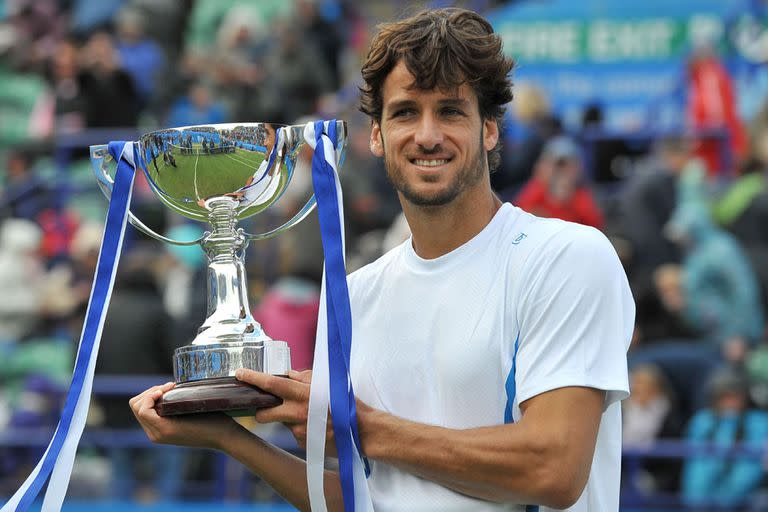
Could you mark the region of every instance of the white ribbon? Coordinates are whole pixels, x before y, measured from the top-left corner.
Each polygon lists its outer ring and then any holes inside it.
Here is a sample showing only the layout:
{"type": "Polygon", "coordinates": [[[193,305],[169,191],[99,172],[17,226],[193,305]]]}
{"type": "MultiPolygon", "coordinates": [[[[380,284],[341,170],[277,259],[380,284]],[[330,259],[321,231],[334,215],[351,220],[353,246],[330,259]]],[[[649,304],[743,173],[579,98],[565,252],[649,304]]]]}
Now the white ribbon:
{"type": "MultiPolygon", "coordinates": [[[[316,512],[327,512],[324,489],[325,446],[330,395],[328,352],[325,272],[322,281],[310,395],[308,414],[306,455],[307,459],[307,480],[311,511],[316,512]]],[[[374,512],[366,479],[364,465],[353,440],[354,459],[353,464],[356,512],[374,512]]],[[[345,240],[343,219],[342,190],[338,175],[337,161],[340,157],[342,148],[335,150],[331,141],[326,135],[321,138],[324,158],[333,169],[338,199],[340,225],[343,247],[345,240]]],[[[305,127],[304,138],[311,146],[317,152],[314,123],[310,122],[305,127]]],[[[328,121],[324,131],[328,134],[328,121]]]]}
{"type": "MultiPolygon", "coordinates": [[[[130,201],[131,192],[129,192],[128,201],[123,215],[120,235],[105,302],[101,311],[93,348],[89,359],[82,389],[78,396],[71,424],[53,468],[42,506],[41,512],[58,512],[61,508],[69,483],[76,453],[78,444],[84,429],[88,412],[95,368],[103,327],[114,283],[118,260],[122,246],[130,201]]],[[[51,447],[50,443],[44,455],[22,485],[2,508],[0,512],[10,512],[15,511],[25,493],[39,474],[41,470],[43,462],[51,447]]],[[[125,143],[122,156],[135,167],[135,163],[133,159],[135,142],[125,143]]],[[[80,340],[79,349],[83,342],[84,325],[80,340]]],[[[90,301],[85,317],[87,318],[91,307],[90,301]]],[[[97,283],[94,278],[93,287],[97,283]]],[[[80,354],[78,348],[78,359],[80,354]]]]}

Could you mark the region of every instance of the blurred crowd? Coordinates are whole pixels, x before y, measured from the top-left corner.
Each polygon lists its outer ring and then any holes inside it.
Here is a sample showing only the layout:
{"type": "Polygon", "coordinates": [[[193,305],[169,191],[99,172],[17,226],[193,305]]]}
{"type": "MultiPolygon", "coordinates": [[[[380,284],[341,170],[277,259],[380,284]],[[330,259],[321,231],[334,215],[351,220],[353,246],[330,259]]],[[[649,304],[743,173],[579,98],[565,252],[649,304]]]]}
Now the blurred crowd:
{"type": "MultiPolygon", "coordinates": [[[[366,264],[410,236],[381,162],[370,155],[367,121],[356,107],[360,63],[377,20],[395,17],[406,3],[329,0],[17,0],[0,3],[0,225],[0,355],[0,428],[54,425],[58,417],[61,393],[68,383],[99,250],[106,204],[90,175],[86,144],[108,142],[111,131],[128,129],[140,133],[164,127],[239,121],[266,121],[289,124],[334,117],[347,120],[350,132],[343,173],[349,271],[366,264]],[[78,134],[88,141],[78,148],[58,142],[78,134]]],[[[628,449],[650,447],[658,439],[683,439],[727,445],[768,439],[768,185],[768,105],[750,119],[736,119],[734,89],[714,50],[697,48],[687,64],[686,129],[652,136],[647,152],[635,158],[619,180],[603,183],[596,168],[605,134],[600,104],[585,105],[582,126],[565,130],[545,93],[534,84],[518,83],[506,122],[501,164],[490,179],[501,197],[532,213],[590,225],[607,233],[624,263],[637,305],[637,321],[630,356],[632,397],[625,402],[625,443],[628,449]]],[[[190,342],[206,315],[206,261],[201,250],[160,244],[129,228],[101,346],[97,374],[171,374],[171,351],[190,342]]],[[[253,313],[272,337],[290,342],[295,369],[311,367],[323,258],[316,218],[312,216],[282,237],[250,245],[246,260],[253,313]]],[[[715,500],[733,506],[761,487],[765,471],[760,458],[702,456],[644,462],[627,483],[635,492],[680,492],[691,503],[715,500]]],[[[157,232],[183,241],[198,238],[205,227],[184,221],[162,207],[139,176],[132,206],[134,213],[157,232]]],[[[0,447],[0,495],[15,488],[34,460],[23,449],[0,447]]],[[[96,396],[90,424],[116,428],[135,426],[123,399],[96,396]]],[[[266,231],[287,219],[303,199],[289,196],[276,207],[243,223],[250,232],[266,231]]],[[[111,453],[118,474],[132,463],[124,451],[111,453]]],[[[178,482],[161,482],[163,494],[177,493],[178,482]]],[[[137,489],[123,486],[109,492],[128,497],[137,489]]],[[[156,463],[179,463],[169,452],[156,463]]],[[[474,2],[477,8],[488,9],[496,2],[474,2]]]]}

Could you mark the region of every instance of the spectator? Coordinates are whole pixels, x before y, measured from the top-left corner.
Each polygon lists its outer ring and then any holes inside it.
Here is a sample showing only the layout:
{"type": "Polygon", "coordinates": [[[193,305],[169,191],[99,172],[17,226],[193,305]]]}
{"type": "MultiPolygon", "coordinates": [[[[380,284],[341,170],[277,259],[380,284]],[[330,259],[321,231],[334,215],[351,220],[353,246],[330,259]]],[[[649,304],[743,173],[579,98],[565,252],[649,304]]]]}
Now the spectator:
{"type": "Polygon", "coordinates": [[[673,395],[665,377],[659,368],[650,364],[634,366],[630,374],[631,397],[623,403],[624,419],[623,442],[625,446],[640,447],[652,446],[655,440],[662,438],[676,438],[682,433],[682,420],[679,415],[673,395]]]}
{"type": "Polygon", "coordinates": [[[168,118],[168,124],[175,127],[180,126],[193,126],[220,123],[226,121],[226,114],[223,106],[213,97],[212,92],[208,86],[198,82],[191,86],[187,95],[177,100],[171,108],[168,118]]]}
{"type": "Polygon", "coordinates": [[[681,299],[675,306],[690,325],[721,346],[726,359],[733,361],[742,361],[748,347],[761,339],[764,328],[762,308],[757,279],[747,258],[733,237],[715,226],[705,206],[701,201],[692,198],[679,203],[666,229],[669,236],[684,248],[686,253],[682,264],[681,299]]]}
{"type": "Polygon", "coordinates": [[[43,231],[43,239],[41,245],[41,252],[49,264],[54,264],[58,261],[68,259],[70,247],[73,238],[80,224],[80,219],[78,214],[72,210],[58,207],[58,205],[52,205],[54,206],[41,212],[36,221],[43,231]]]}
{"type": "Polygon", "coordinates": [[[79,76],[80,85],[83,96],[86,100],[85,113],[86,126],[91,127],[136,127],[139,111],[139,94],[129,74],[120,68],[118,56],[111,36],[105,32],[96,32],[91,36],[83,50],[82,55],[83,68],[79,76]]]}
{"type": "Polygon", "coordinates": [[[15,343],[30,335],[39,324],[39,317],[43,296],[45,274],[43,264],[38,254],[42,233],[35,224],[27,220],[17,219],[8,219],[0,225],[0,288],[7,299],[0,301],[0,344],[15,343]]]}
{"type": "Polygon", "coordinates": [[[32,153],[25,150],[17,149],[10,152],[6,162],[7,180],[4,192],[0,199],[0,206],[6,213],[12,217],[30,220],[35,220],[42,211],[48,208],[51,195],[47,185],[34,171],[32,167],[33,159],[32,153]]]}
{"type": "Polygon", "coordinates": [[[279,16],[288,16],[293,8],[293,1],[277,0],[261,0],[257,2],[245,0],[198,0],[191,6],[188,22],[187,32],[185,38],[185,43],[188,50],[194,53],[199,52],[204,52],[214,45],[217,33],[221,23],[232,10],[242,13],[247,9],[252,11],[253,15],[242,14],[250,19],[258,18],[261,25],[268,26],[279,16]]]}
{"type": "Polygon", "coordinates": [[[716,222],[730,232],[740,243],[757,273],[762,288],[764,305],[768,305],[768,267],[765,263],[768,259],[768,207],[768,180],[765,175],[768,170],[768,126],[757,133],[753,143],[753,158],[743,166],[743,171],[739,177],[730,184],[724,195],[715,205],[713,215],[716,222]]]}
{"type": "Polygon", "coordinates": [[[583,164],[581,152],[573,140],[565,136],[558,136],[549,141],[544,148],[535,169],[534,175],[521,190],[515,201],[516,205],[525,210],[538,216],[551,217],[587,225],[600,229],[603,225],[603,215],[584,181],[583,164]]]}
{"type": "Polygon", "coordinates": [[[320,300],[320,291],[318,283],[303,276],[298,272],[280,278],[269,288],[254,312],[254,316],[270,337],[286,341],[291,349],[291,368],[300,371],[312,368],[315,338],[320,300]]]}
{"type": "MultiPolygon", "coordinates": [[[[103,332],[99,357],[96,367],[96,374],[125,375],[171,375],[173,370],[172,361],[173,346],[169,341],[168,330],[170,320],[165,312],[159,290],[151,270],[156,267],[157,259],[154,250],[135,249],[125,254],[120,265],[103,332]]],[[[115,447],[109,450],[114,470],[111,496],[121,499],[130,499],[133,494],[137,468],[140,460],[131,449],[115,447]]],[[[155,477],[152,485],[158,486],[165,499],[174,499],[184,469],[179,467],[180,454],[177,449],[170,448],[152,454],[155,477]]],[[[106,397],[98,399],[104,414],[103,426],[109,428],[131,428],[135,423],[124,397],[106,397]]]]}
{"type": "Polygon", "coordinates": [[[502,159],[500,168],[491,175],[492,187],[504,196],[514,195],[530,178],[546,141],[562,132],[559,120],[552,115],[548,99],[538,87],[528,83],[522,83],[515,86],[515,101],[511,102],[512,121],[505,131],[502,149],[502,159]]]}
{"type": "Polygon", "coordinates": [[[55,117],[54,126],[57,134],[62,135],[79,132],[85,128],[86,121],[85,116],[87,101],[83,94],[79,65],[80,51],[72,40],[62,40],[57,45],[54,53],[49,62],[49,79],[53,90],[55,105],[55,117]]]}
{"type": "Polygon", "coordinates": [[[331,91],[333,83],[331,75],[323,59],[315,48],[300,36],[298,32],[283,21],[272,28],[276,38],[276,45],[268,55],[265,61],[265,80],[259,99],[261,112],[264,117],[278,123],[288,123],[302,116],[314,113],[321,95],[331,91]]]}
{"type": "Polygon", "coordinates": [[[117,16],[117,32],[118,38],[115,46],[120,62],[121,68],[130,75],[142,104],[146,105],[156,92],[156,81],[162,71],[165,64],[165,58],[159,45],[144,35],[144,20],[136,10],[126,9],[117,16]]]}
{"type": "Polygon", "coordinates": [[[620,233],[627,239],[631,248],[631,268],[633,273],[642,275],[646,286],[650,284],[651,273],[661,264],[679,261],[678,249],[663,233],[663,229],[669,220],[677,203],[676,190],[677,180],[691,157],[692,147],[690,139],[683,135],[675,135],[659,139],[654,148],[654,156],[647,166],[642,167],[623,185],[620,197],[620,233]]]}
{"type": "Polygon", "coordinates": [[[316,49],[317,53],[324,63],[329,73],[331,89],[336,90],[340,85],[340,79],[339,58],[343,43],[337,27],[322,17],[318,4],[315,0],[296,0],[297,25],[296,30],[309,40],[310,44],[316,49]]]}
{"type": "MultiPolygon", "coordinates": [[[[651,364],[634,366],[630,374],[630,382],[631,396],[622,403],[623,417],[623,443],[625,447],[645,448],[652,447],[657,439],[676,439],[682,434],[683,420],[672,391],[661,369],[651,364]]],[[[632,483],[648,492],[669,491],[677,488],[679,483],[680,465],[677,461],[663,460],[650,460],[643,463],[639,480],[632,483]]]]}
{"type": "MultiPolygon", "coordinates": [[[[750,408],[747,391],[747,381],[743,375],[732,370],[722,370],[713,376],[710,386],[712,396],[711,406],[696,413],[688,426],[686,439],[692,443],[711,443],[723,448],[743,444],[753,447],[763,446],[768,436],[768,413],[750,408]]],[[[764,475],[762,464],[759,458],[741,455],[730,457],[702,453],[693,455],[685,461],[682,485],[683,496],[687,503],[694,506],[715,505],[733,508],[744,504],[751,492],[757,488],[764,475]]]]}
{"type": "Polygon", "coordinates": [[[214,71],[216,90],[227,104],[227,110],[232,113],[232,117],[239,120],[264,120],[259,110],[261,86],[267,78],[264,69],[264,62],[273,44],[270,38],[262,17],[249,6],[241,5],[232,8],[227,14],[219,27],[215,52],[217,56],[214,71]]]}
{"type": "Polygon", "coordinates": [[[716,54],[711,41],[700,40],[695,42],[695,47],[688,65],[688,88],[687,109],[688,121],[691,127],[699,132],[722,131],[727,142],[703,138],[696,151],[705,162],[710,175],[723,171],[722,158],[723,152],[727,151],[738,160],[746,157],[747,141],[745,129],[738,116],[733,82],[726,69],[722,64],[716,54]],[[727,148],[723,144],[730,144],[727,148]]]}
{"type": "Polygon", "coordinates": [[[103,234],[103,225],[94,222],[81,224],[75,233],[70,245],[70,263],[61,265],[55,272],[60,275],[59,280],[66,282],[68,287],[66,295],[67,309],[60,305],[59,310],[68,309],[70,314],[76,315],[70,320],[81,325],[84,320],[85,308],[88,302],[98,260],[103,234]]]}
{"type": "Polygon", "coordinates": [[[659,309],[655,310],[652,318],[646,318],[642,325],[644,342],[668,341],[677,340],[699,341],[701,333],[697,326],[688,324],[681,314],[686,304],[683,283],[683,273],[681,265],[674,263],[660,265],[653,273],[654,297],[659,304],[659,309]]]}
{"type": "Polygon", "coordinates": [[[13,59],[22,69],[39,71],[45,61],[50,55],[57,42],[67,30],[68,21],[66,13],[60,2],[50,1],[26,1],[5,2],[8,25],[13,31],[15,41],[13,59]]]}
{"type": "Polygon", "coordinates": [[[660,265],[679,262],[681,257],[679,248],[663,234],[663,228],[668,222],[677,203],[676,183],[692,155],[692,144],[689,138],[683,135],[673,135],[659,139],[654,146],[654,155],[629,178],[619,193],[617,212],[619,218],[615,219],[617,236],[628,244],[625,259],[637,308],[638,339],[643,342],[690,337],[690,328],[685,328],[672,311],[659,302],[658,282],[654,283],[654,276],[660,265]]]}

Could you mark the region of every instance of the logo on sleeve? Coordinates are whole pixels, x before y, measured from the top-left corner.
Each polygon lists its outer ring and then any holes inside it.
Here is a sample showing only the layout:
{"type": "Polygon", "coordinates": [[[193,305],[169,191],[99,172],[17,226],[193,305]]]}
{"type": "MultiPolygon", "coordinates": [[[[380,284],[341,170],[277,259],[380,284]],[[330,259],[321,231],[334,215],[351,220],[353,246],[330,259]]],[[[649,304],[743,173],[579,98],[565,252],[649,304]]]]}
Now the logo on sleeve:
{"type": "Polygon", "coordinates": [[[513,245],[517,245],[521,243],[523,240],[527,238],[527,234],[521,232],[512,242],[513,245]]]}

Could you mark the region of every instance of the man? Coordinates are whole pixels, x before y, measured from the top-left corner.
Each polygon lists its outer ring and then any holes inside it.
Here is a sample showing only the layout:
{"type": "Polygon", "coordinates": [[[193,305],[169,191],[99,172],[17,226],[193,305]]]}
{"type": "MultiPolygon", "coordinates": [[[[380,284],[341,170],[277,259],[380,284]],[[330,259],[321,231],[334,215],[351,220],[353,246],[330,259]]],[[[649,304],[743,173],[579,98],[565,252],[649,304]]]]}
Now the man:
{"type": "MultiPolygon", "coordinates": [[[[372,117],[371,151],[385,160],[389,178],[397,189],[413,238],[349,277],[354,330],[351,363],[362,451],[371,463],[370,488],[375,510],[532,510],[569,509],[577,512],[618,510],[621,415],[618,401],[628,395],[626,358],[634,311],[625,277],[610,243],[595,229],[533,216],[498,200],[490,188],[489,162],[496,165],[500,118],[511,97],[510,71],[513,63],[503,55],[501,41],[486,21],[471,11],[445,8],[381,27],[363,68],[362,110],[372,117]]],[[[238,459],[299,508],[309,509],[303,461],[276,449],[224,417],[170,419],[157,416],[153,404],[172,384],[150,389],[130,402],[138,418],[153,441],[218,448],[238,459]]],[[[283,397],[283,405],[256,413],[257,421],[283,421],[304,444],[310,372],[291,373],[289,380],[241,369],[236,377],[283,397]]],[[[326,470],[326,496],[331,510],[342,508],[338,473],[326,470]]]]}
{"type": "Polygon", "coordinates": [[[662,281],[657,280],[657,271],[662,265],[680,262],[679,250],[671,240],[665,236],[664,230],[677,204],[677,182],[693,156],[694,144],[686,134],[676,134],[662,137],[654,143],[651,158],[628,177],[618,198],[618,207],[612,220],[617,237],[627,249],[624,253],[624,261],[629,274],[636,305],[637,342],[644,345],[661,340],[681,339],[697,339],[696,334],[670,309],[665,306],[663,298],[675,299],[674,294],[659,295],[661,283],[666,290],[674,290],[672,273],[662,272],[662,281]]]}
{"type": "Polygon", "coordinates": [[[631,274],[640,276],[647,281],[639,284],[648,287],[651,283],[651,274],[660,264],[677,262],[681,259],[673,243],[664,234],[664,228],[671,216],[677,203],[677,182],[693,156],[693,142],[686,135],[671,135],[659,139],[654,145],[654,156],[648,165],[641,167],[629,177],[619,198],[620,224],[618,228],[631,246],[631,274]]]}

